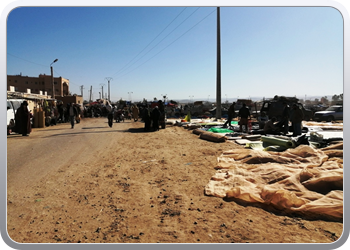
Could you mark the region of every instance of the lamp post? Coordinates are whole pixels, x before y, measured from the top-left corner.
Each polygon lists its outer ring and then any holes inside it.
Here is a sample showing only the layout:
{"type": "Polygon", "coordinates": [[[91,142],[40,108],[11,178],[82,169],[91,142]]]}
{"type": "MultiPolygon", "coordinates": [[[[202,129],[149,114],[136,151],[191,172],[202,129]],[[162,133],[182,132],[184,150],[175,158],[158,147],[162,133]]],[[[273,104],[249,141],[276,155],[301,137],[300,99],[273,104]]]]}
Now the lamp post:
{"type": "Polygon", "coordinates": [[[58,59],[56,59],[50,64],[51,74],[52,89],[52,97],[54,100],[55,96],[54,83],[53,73],[53,69],[52,64],[58,61],[58,59]]]}

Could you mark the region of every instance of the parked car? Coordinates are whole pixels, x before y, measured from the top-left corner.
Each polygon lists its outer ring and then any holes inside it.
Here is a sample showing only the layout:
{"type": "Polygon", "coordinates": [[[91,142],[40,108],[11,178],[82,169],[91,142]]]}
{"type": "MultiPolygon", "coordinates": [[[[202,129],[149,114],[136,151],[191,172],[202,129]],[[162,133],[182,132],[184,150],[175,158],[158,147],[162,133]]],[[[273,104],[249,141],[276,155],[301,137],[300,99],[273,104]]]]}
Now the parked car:
{"type": "Polygon", "coordinates": [[[263,112],[269,116],[267,117],[276,117],[279,122],[282,118],[284,107],[283,103],[285,102],[290,106],[294,105],[292,104],[297,104],[299,108],[303,111],[305,121],[309,121],[309,120],[313,119],[313,113],[311,110],[307,109],[300,102],[299,103],[297,98],[291,97],[277,97],[279,98],[275,98],[272,100],[267,100],[263,102],[260,112],[261,113],[263,112]]]}
{"type": "Polygon", "coordinates": [[[330,107],[323,111],[319,111],[315,112],[314,116],[314,120],[317,121],[325,121],[330,122],[336,120],[343,120],[343,106],[341,105],[333,105],[335,106],[330,106],[330,107]]]}
{"type": "Polygon", "coordinates": [[[10,134],[15,125],[15,115],[17,110],[20,106],[24,99],[7,99],[7,134],[10,134]]]}

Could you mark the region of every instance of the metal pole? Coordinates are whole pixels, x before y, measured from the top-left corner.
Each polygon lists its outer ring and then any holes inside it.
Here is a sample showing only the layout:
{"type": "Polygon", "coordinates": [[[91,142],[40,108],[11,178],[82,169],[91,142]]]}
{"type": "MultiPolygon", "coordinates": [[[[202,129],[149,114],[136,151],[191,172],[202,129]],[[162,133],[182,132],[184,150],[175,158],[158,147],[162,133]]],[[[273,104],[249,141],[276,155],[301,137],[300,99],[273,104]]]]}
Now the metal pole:
{"type": "Polygon", "coordinates": [[[110,77],[106,77],[106,79],[108,82],[108,100],[111,101],[110,98],[110,80],[112,80],[112,78],[110,77]]]}
{"type": "Polygon", "coordinates": [[[50,66],[51,70],[51,75],[52,89],[52,98],[54,99],[55,94],[54,85],[53,70],[53,68],[54,67],[50,66]]]}
{"type": "Polygon", "coordinates": [[[52,64],[58,61],[58,59],[56,59],[50,64],[51,74],[52,88],[52,97],[54,100],[55,96],[54,83],[53,73],[53,69],[52,64]]]}
{"type": "Polygon", "coordinates": [[[221,119],[221,56],[220,37],[220,7],[217,7],[217,73],[217,82],[216,95],[217,93],[216,100],[216,105],[217,103],[216,112],[216,119],[221,119]]]}
{"type": "Polygon", "coordinates": [[[103,89],[103,86],[106,84],[100,83],[100,85],[102,89],[102,99],[106,98],[105,97],[103,89]]]}
{"type": "Polygon", "coordinates": [[[83,91],[84,87],[85,86],[81,85],[81,95],[83,98],[83,91]]]}

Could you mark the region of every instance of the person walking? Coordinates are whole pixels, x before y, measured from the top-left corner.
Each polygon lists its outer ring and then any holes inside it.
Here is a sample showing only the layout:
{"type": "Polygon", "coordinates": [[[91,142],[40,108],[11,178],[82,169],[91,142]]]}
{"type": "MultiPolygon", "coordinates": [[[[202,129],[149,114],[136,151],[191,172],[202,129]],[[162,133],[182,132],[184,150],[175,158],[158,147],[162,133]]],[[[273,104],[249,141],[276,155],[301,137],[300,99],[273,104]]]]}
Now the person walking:
{"type": "Polygon", "coordinates": [[[302,120],[304,119],[304,115],[302,110],[299,108],[297,104],[293,104],[292,109],[291,115],[291,119],[293,130],[293,136],[298,136],[302,134],[302,120]]]}
{"type": "Polygon", "coordinates": [[[240,107],[238,115],[240,118],[240,122],[239,120],[240,128],[240,132],[243,132],[243,125],[245,126],[245,130],[248,134],[249,131],[248,126],[248,120],[252,119],[251,118],[251,115],[249,110],[245,103],[243,103],[241,109],[240,107]]]}
{"type": "Polygon", "coordinates": [[[72,130],[74,128],[75,118],[78,114],[77,110],[74,104],[75,103],[70,103],[72,104],[68,104],[67,107],[67,112],[68,112],[71,125],[72,130]]]}
{"type": "Polygon", "coordinates": [[[64,121],[65,123],[64,118],[64,109],[63,104],[61,101],[57,106],[58,111],[59,115],[58,120],[57,118],[57,122],[63,123],[64,121]]]}
{"type": "Polygon", "coordinates": [[[23,136],[27,136],[30,134],[31,130],[31,120],[30,122],[31,115],[28,109],[28,103],[27,101],[23,101],[21,104],[21,105],[17,110],[15,116],[15,127],[16,127],[15,131],[23,136]]]}
{"type": "Polygon", "coordinates": [[[230,106],[228,110],[228,118],[226,122],[224,123],[223,127],[227,127],[227,124],[229,128],[231,125],[232,120],[235,116],[236,115],[235,110],[235,104],[237,103],[233,102],[230,106]]]}
{"type": "Polygon", "coordinates": [[[108,113],[107,118],[108,116],[108,123],[109,127],[111,127],[112,129],[113,123],[114,113],[115,109],[114,104],[112,108],[112,106],[108,104],[106,108],[107,108],[108,113]]]}
{"type": "Polygon", "coordinates": [[[138,107],[135,105],[132,106],[132,111],[134,122],[138,121],[139,111],[138,107]]]}

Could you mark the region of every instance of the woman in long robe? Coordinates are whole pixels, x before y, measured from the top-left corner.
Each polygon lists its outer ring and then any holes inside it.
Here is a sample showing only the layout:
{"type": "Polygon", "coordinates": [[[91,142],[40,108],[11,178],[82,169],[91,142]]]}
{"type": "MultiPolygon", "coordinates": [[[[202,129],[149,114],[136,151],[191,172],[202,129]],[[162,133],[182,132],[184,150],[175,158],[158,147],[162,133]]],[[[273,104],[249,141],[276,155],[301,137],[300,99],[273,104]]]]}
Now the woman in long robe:
{"type": "Polygon", "coordinates": [[[28,104],[25,100],[17,110],[16,112],[15,119],[16,132],[20,134],[22,134],[22,136],[27,136],[30,134],[31,130],[31,120],[30,122],[31,115],[28,109],[28,104]]]}

